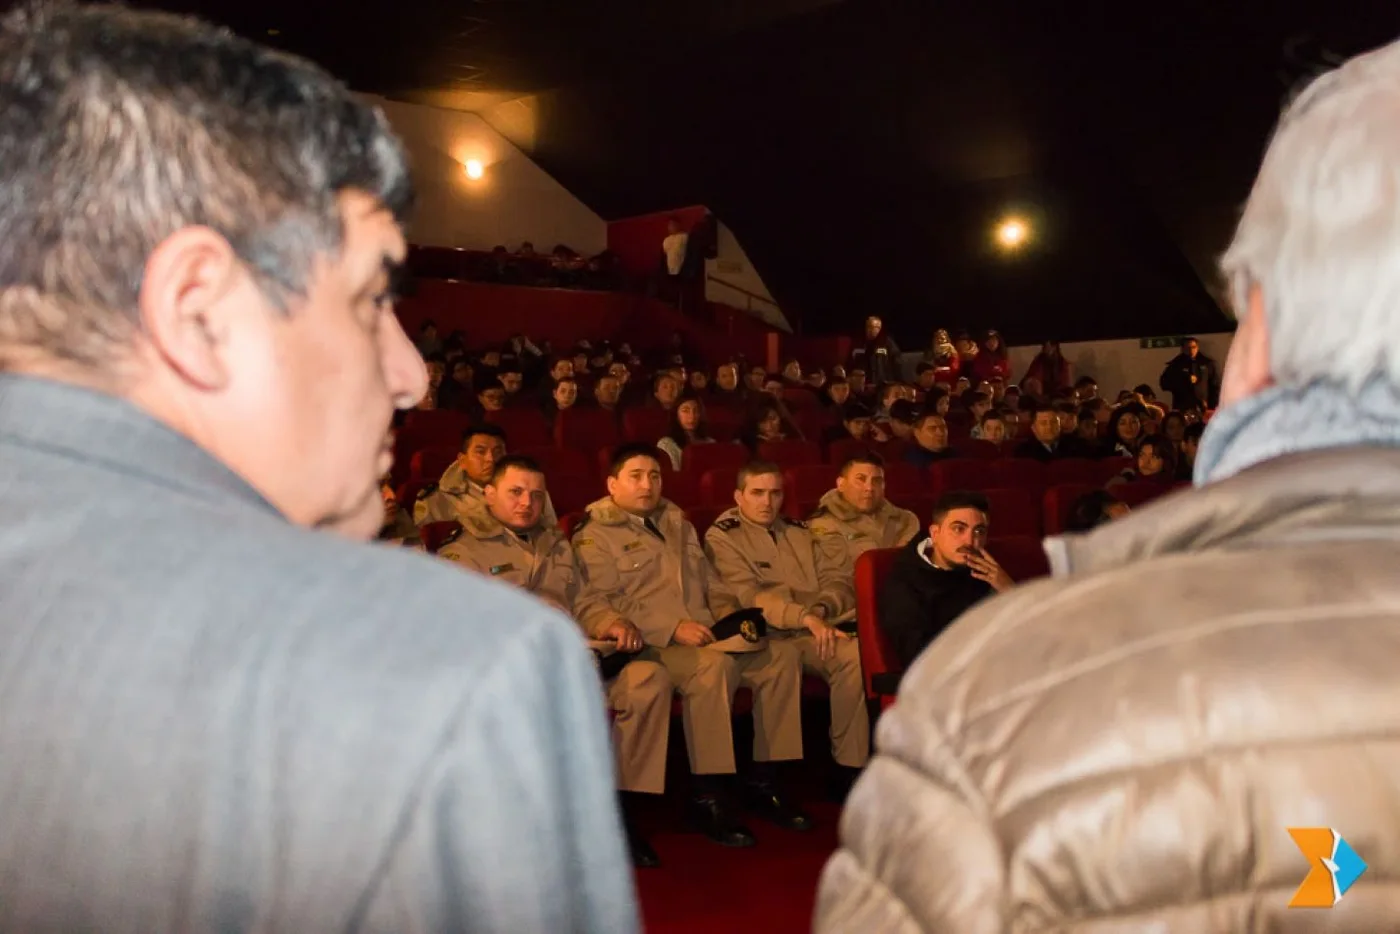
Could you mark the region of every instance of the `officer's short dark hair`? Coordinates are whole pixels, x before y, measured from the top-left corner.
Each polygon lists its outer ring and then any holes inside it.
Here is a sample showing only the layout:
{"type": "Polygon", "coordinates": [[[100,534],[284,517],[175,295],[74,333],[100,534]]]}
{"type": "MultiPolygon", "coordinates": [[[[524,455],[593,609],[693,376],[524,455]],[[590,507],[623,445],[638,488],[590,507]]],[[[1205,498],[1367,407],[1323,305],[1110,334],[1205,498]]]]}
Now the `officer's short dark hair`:
{"type": "Polygon", "coordinates": [[[619,446],[614,450],[609,465],[609,477],[617,478],[628,461],[638,457],[644,457],[661,464],[659,453],[654,445],[641,442],[630,442],[619,446]]]}
{"type": "Polygon", "coordinates": [[[104,4],[27,2],[0,18],[0,291],[0,327],[10,344],[29,346],[83,366],[103,367],[135,333],[142,270],[156,246],[180,229],[199,225],[218,232],[249,270],[264,296],[283,313],[304,290],[317,257],[338,252],[345,237],[338,196],[349,189],[366,192],[402,222],[413,198],[405,151],[379,110],[357,98],[322,69],[305,60],[255,44],[193,18],[104,4]]]}
{"type": "Polygon", "coordinates": [[[468,427],[463,433],[460,450],[465,451],[470,444],[473,437],[478,436],[487,436],[501,441],[503,445],[507,444],[507,436],[505,430],[495,424],[485,423],[468,427]]]}
{"type": "Polygon", "coordinates": [[[989,505],[986,496],[979,492],[971,491],[951,491],[944,494],[936,501],[931,516],[931,525],[940,525],[949,512],[959,509],[971,508],[981,512],[990,519],[989,505]]]}
{"type": "Polygon", "coordinates": [[[503,457],[495,462],[489,482],[494,486],[506,471],[513,468],[537,474],[544,475],[544,470],[535,459],[526,455],[515,454],[503,457]]]}
{"type": "Polygon", "coordinates": [[[1075,383],[1075,387],[1076,389],[1091,385],[1097,385],[1097,381],[1093,376],[1085,375],[1079,378],[1075,383]]]}
{"type": "Polygon", "coordinates": [[[762,460],[752,460],[739,469],[736,479],[736,490],[742,492],[746,487],[747,481],[753,477],[772,474],[782,477],[782,468],[774,462],[762,460]]]}
{"type": "Polygon", "coordinates": [[[868,450],[862,450],[847,457],[841,464],[837,476],[844,476],[849,468],[858,464],[863,464],[883,469],[885,465],[883,457],[874,451],[868,450]]]}

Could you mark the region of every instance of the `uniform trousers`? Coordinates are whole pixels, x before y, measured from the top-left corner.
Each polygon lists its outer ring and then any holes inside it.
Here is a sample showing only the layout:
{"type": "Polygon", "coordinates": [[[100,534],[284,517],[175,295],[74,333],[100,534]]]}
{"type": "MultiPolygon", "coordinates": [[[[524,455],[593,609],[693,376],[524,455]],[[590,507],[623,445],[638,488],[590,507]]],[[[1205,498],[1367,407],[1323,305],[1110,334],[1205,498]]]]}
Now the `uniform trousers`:
{"type": "Polygon", "coordinates": [[[820,658],[815,637],[807,630],[774,632],[769,630],[770,645],[786,645],[800,652],[804,671],[822,678],[829,685],[831,714],[831,744],[833,757],[838,764],[854,768],[863,768],[870,756],[870,721],[862,672],[858,641],[854,639],[837,640],[835,654],[829,659],[820,658]]]}
{"type": "Polygon", "coordinates": [[[606,685],[608,706],[614,713],[611,728],[617,767],[617,786],[621,791],[660,794],[664,791],[665,775],[673,689],[671,680],[663,666],[652,661],[636,660],[629,663],[606,685]]]}
{"type": "Polygon", "coordinates": [[[736,770],[732,728],[732,702],[738,687],[748,687],[752,691],[754,729],[753,760],[763,762],[802,758],[800,711],[802,663],[799,651],[793,646],[771,641],[758,652],[728,654],[714,649],[673,645],[662,648],[648,647],[638,657],[662,664],[682,699],[682,720],[693,774],[733,774],[736,770]]]}

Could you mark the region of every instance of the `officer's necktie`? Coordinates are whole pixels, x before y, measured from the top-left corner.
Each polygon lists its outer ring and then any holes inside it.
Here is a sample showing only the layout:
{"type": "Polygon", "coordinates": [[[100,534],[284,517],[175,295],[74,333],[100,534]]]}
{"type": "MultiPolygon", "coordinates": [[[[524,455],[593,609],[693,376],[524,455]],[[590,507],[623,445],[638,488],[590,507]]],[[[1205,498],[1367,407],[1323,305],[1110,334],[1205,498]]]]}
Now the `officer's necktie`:
{"type": "Polygon", "coordinates": [[[650,517],[644,519],[644,525],[647,531],[654,535],[660,540],[664,542],[665,541],[664,536],[659,529],[654,523],[650,517]]]}

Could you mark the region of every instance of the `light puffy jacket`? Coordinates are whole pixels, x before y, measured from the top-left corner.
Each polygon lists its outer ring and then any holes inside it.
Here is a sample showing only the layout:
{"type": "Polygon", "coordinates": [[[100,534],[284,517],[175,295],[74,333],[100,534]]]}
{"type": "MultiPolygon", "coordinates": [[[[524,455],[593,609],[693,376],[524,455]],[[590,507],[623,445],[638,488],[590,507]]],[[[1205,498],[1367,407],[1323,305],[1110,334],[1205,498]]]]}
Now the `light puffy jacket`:
{"type": "Polygon", "coordinates": [[[817,932],[1058,932],[1221,934],[1324,931],[1351,934],[1400,931],[1400,451],[1371,447],[1282,457],[1218,483],[1169,497],[1092,533],[1047,541],[1055,578],[1017,588],[968,612],[922,654],[903,680],[898,700],[878,725],[877,755],[847,801],[838,849],[822,878],[815,924],[817,932]],[[1310,863],[1289,837],[1289,827],[1330,827],[1370,866],[1336,906],[1328,910],[1287,909],[1310,863]]]}

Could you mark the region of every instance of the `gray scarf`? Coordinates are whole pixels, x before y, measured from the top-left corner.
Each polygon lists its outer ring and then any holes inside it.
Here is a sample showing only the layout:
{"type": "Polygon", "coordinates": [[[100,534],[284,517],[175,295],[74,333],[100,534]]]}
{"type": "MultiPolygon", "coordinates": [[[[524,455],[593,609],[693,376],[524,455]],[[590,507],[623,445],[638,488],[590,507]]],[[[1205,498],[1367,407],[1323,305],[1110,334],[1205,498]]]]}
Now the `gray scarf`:
{"type": "Polygon", "coordinates": [[[1359,446],[1400,447],[1400,391],[1382,377],[1374,377],[1354,394],[1338,383],[1318,381],[1302,387],[1273,387],[1218,411],[1204,431],[1194,468],[1194,484],[1199,485],[1231,476],[1250,467],[1284,455],[1324,449],[1359,446]]]}

